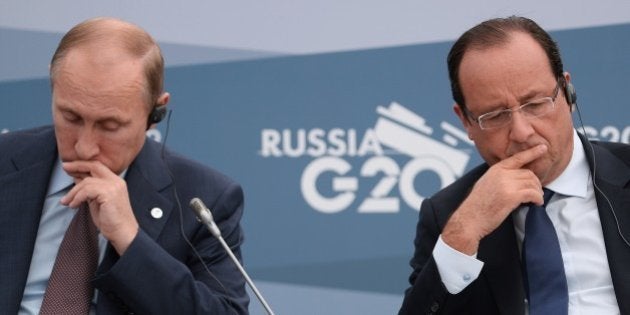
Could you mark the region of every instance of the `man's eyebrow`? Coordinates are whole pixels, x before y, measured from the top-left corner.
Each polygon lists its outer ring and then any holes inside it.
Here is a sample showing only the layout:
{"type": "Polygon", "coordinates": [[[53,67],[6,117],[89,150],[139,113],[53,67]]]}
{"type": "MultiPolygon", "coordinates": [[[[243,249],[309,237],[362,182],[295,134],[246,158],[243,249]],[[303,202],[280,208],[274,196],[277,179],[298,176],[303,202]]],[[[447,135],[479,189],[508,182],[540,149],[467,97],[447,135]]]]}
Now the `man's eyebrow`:
{"type": "Polygon", "coordinates": [[[64,104],[66,103],[60,102],[56,102],[55,104],[58,110],[66,112],[70,112],[71,113],[76,114],[76,112],[71,106],[64,104]]]}
{"type": "Polygon", "coordinates": [[[525,94],[524,95],[519,97],[519,101],[521,105],[536,99],[549,96],[551,95],[545,95],[545,92],[541,91],[533,90],[531,90],[525,94]]]}

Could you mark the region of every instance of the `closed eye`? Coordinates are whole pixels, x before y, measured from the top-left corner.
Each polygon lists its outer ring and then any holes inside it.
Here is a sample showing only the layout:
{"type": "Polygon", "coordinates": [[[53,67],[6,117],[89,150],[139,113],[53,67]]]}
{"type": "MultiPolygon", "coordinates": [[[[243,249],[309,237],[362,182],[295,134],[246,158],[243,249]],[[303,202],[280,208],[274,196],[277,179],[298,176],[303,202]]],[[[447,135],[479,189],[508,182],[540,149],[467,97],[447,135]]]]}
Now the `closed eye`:
{"type": "Polygon", "coordinates": [[[106,120],[99,123],[102,129],[106,131],[116,131],[120,128],[122,124],[117,121],[113,120],[106,120]]]}
{"type": "Polygon", "coordinates": [[[63,117],[65,121],[75,124],[75,123],[79,123],[81,121],[81,117],[70,111],[62,111],[62,117],[63,117]]]}

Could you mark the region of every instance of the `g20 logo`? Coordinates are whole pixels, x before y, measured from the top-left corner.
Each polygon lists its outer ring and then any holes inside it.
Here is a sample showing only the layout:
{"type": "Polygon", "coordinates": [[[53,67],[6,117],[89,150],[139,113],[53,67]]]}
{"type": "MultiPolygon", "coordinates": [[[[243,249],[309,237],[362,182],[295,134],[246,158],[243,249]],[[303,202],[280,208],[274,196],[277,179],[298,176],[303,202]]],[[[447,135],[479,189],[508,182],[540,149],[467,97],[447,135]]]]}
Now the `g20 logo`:
{"type": "Polygon", "coordinates": [[[464,132],[445,122],[440,125],[443,132],[442,142],[431,138],[436,134],[433,129],[425,124],[424,118],[395,103],[391,103],[389,107],[377,107],[377,111],[380,115],[374,127],[365,131],[361,137],[355,129],[344,130],[339,128],[324,130],[319,128],[291,130],[264,129],[261,133],[261,155],[265,157],[285,157],[294,158],[306,156],[314,158],[303,170],[300,181],[301,192],[306,203],[316,211],[331,214],[343,211],[359,200],[357,211],[361,213],[395,213],[401,210],[401,201],[409,207],[418,210],[424,196],[417,191],[414,183],[419,175],[424,172],[433,172],[439,179],[440,187],[444,187],[462,175],[469,160],[469,152],[456,148],[462,142],[472,146],[464,132]],[[402,154],[412,158],[402,166],[387,154],[402,154]],[[368,178],[378,178],[369,191],[368,196],[359,196],[359,188],[366,189],[360,185],[373,185],[368,178]],[[368,157],[360,166],[355,166],[348,161],[356,157],[368,157]],[[320,185],[330,178],[329,186],[333,193],[322,193],[320,185]],[[390,151],[383,150],[383,146],[389,147],[390,151]]]}
{"type": "MultiPolygon", "coordinates": [[[[613,142],[619,142],[623,143],[628,144],[630,143],[630,126],[626,126],[625,128],[621,129],[614,126],[609,125],[603,127],[599,130],[591,126],[585,126],[584,129],[586,135],[589,139],[613,142]]],[[[578,131],[582,132],[581,128],[578,128],[578,131]]]]}
{"type": "Polygon", "coordinates": [[[419,173],[426,171],[435,172],[439,177],[442,187],[454,181],[456,177],[452,169],[441,160],[433,157],[419,158],[412,159],[401,169],[393,159],[387,156],[375,156],[368,159],[360,168],[358,175],[351,175],[352,165],[342,158],[329,156],[315,159],[305,168],[300,181],[301,190],[305,200],[315,210],[325,213],[337,213],[350,207],[357,198],[357,193],[362,178],[374,177],[382,173],[382,177],[371,189],[369,195],[359,204],[357,212],[362,213],[397,213],[400,208],[400,199],[392,195],[394,190],[398,190],[403,201],[412,209],[418,209],[424,197],[415,190],[414,182],[419,173]],[[334,173],[331,186],[336,195],[329,197],[321,194],[317,186],[318,178],[328,172],[334,173]]]}

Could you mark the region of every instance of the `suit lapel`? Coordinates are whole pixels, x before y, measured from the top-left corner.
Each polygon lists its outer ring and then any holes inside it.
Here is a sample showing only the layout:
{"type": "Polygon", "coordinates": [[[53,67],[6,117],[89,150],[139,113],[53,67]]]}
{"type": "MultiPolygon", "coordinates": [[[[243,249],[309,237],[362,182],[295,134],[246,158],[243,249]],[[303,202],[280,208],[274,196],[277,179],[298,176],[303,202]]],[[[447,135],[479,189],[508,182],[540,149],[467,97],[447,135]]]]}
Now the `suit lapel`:
{"type": "Polygon", "coordinates": [[[4,175],[0,179],[0,221],[2,226],[0,233],[0,276],[0,308],[9,313],[17,313],[21,301],[29,270],[40,219],[53,164],[56,158],[56,149],[54,136],[52,132],[34,140],[38,141],[21,152],[16,152],[11,159],[12,167],[7,164],[2,166],[4,175]],[[10,167],[14,168],[15,172],[6,172],[10,167]]]}
{"type": "Polygon", "coordinates": [[[137,174],[137,170],[129,170],[132,171],[127,179],[127,182],[131,205],[140,226],[146,233],[154,239],[157,239],[172,212],[173,204],[170,199],[163,195],[160,190],[153,186],[151,180],[137,174]],[[155,207],[157,212],[151,212],[155,207]]]}
{"type": "Polygon", "coordinates": [[[618,303],[622,314],[630,313],[630,301],[625,298],[630,292],[630,272],[629,268],[630,260],[630,245],[626,244],[621,238],[617,229],[619,227],[623,236],[630,241],[630,235],[629,231],[630,223],[630,218],[627,205],[630,205],[630,197],[627,190],[623,190],[618,187],[605,182],[600,182],[598,185],[602,193],[597,193],[597,201],[605,244],[608,261],[618,303]]]}
{"type": "Polygon", "coordinates": [[[513,222],[510,215],[496,230],[484,238],[480,243],[478,254],[478,259],[484,262],[484,273],[482,273],[489,284],[496,301],[501,314],[523,314],[525,309],[524,301],[525,297],[523,286],[522,274],[518,272],[521,268],[513,222]]]}
{"type": "Polygon", "coordinates": [[[586,145],[587,157],[592,171],[595,163],[595,187],[596,199],[602,227],[608,261],[618,304],[622,314],[630,313],[630,300],[624,298],[630,293],[630,272],[628,266],[630,259],[630,245],[625,242],[630,239],[630,211],[628,207],[630,203],[630,191],[627,187],[630,177],[630,170],[626,164],[608,151],[596,145],[586,145]],[[624,242],[622,235],[626,240],[624,242]]]}
{"type": "MultiPolygon", "coordinates": [[[[157,240],[165,225],[172,213],[174,205],[169,196],[173,193],[171,187],[172,181],[166,170],[166,166],[160,157],[160,146],[151,140],[147,139],[139,154],[129,168],[125,177],[131,205],[140,228],[152,238],[157,240]],[[151,210],[158,207],[159,211],[152,214],[151,210]]],[[[117,260],[119,256],[109,245],[106,254],[98,270],[108,270],[117,260]]]]}

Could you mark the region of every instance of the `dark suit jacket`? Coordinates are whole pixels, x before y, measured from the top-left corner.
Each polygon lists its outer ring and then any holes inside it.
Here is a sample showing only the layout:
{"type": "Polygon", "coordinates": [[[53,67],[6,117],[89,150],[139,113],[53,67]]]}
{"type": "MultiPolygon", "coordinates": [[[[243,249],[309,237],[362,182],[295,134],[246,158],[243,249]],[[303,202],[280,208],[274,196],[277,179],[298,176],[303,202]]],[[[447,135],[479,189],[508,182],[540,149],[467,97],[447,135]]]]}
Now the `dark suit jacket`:
{"type": "MultiPolygon", "coordinates": [[[[162,160],[160,144],[147,140],[137,157],[127,170],[126,179],[132,208],[140,226],[139,233],[123,256],[119,256],[109,244],[104,258],[100,264],[93,282],[98,290],[97,314],[241,314],[246,314],[249,300],[245,291],[245,281],[216,239],[197,220],[187,204],[192,197],[200,197],[211,209],[226,241],[240,258],[239,246],[244,241],[239,223],[243,209],[243,194],[239,185],[217,172],[166,150],[162,160]],[[180,229],[192,243],[207,265],[209,272],[186,243],[180,229]],[[163,209],[163,217],[155,220],[149,212],[154,206],[163,209]]],[[[0,136],[0,309],[2,314],[16,314],[19,309],[29,269],[43,204],[53,165],[57,157],[57,149],[53,130],[50,126],[36,129],[12,132],[0,136]]]]}
{"type": "MultiPolygon", "coordinates": [[[[438,237],[450,216],[465,198],[474,184],[488,170],[488,165],[481,165],[468,173],[454,183],[423,202],[415,242],[415,252],[411,262],[413,270],[409,280],[412,286],[406,291],[400,314],[525,314],[525,296],[518,247],[511,215],[493,232],[480,241],[477,258],[485,263],[478,278],[459,294],[451,295],[442,284],[432,253],[438,237]]],[[[630,146],[622,144],[604,143],[589,143],[580,136],[585,148],[587,158],[591,171],[595,170],[596,199],[602,226],[604,239],[616,297],[622,314],[630,314],[630,266],[630,247],[620,236],[614,216],[615,213],[626,241],[630,239],[630,146]]]]}

